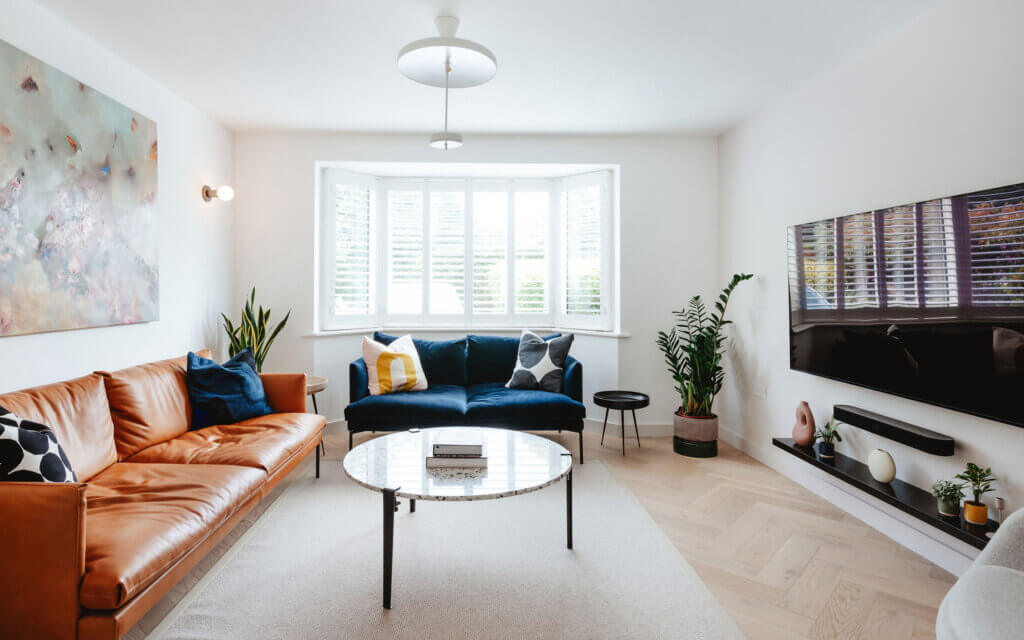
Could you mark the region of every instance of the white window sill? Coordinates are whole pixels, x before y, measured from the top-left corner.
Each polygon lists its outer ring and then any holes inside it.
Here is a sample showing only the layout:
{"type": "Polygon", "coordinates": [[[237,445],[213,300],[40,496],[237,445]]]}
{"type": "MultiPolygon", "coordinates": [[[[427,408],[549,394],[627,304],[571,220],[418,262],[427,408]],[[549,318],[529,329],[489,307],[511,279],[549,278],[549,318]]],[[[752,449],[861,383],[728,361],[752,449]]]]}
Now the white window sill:
{"type": "MultiPolygon", "coordinates": [[[[390,334],[441,333],[475,334],[482,335],[497,333],[521,332],[523,327],[444,327],[414,326],[412,327],[375,327],[327,330],[319,330],[308,333],[302,337],[313,338],[369,334],[377,331],[390,334]]],[[[556,332],[571,333],[579,335],[611,338],[618,339],[627,339],[632,337],[630,333],[618,331],[607,331],[545,327],[534,327],[533,330],[540,332],[556,332]]]]}

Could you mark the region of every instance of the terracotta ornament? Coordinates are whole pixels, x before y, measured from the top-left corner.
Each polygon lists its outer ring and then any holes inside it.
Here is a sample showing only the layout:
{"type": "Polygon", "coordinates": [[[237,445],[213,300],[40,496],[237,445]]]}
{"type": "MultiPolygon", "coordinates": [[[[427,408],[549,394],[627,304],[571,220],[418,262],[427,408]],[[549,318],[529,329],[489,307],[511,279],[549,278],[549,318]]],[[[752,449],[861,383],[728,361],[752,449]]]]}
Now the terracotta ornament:
{"type": "Polygon", "coordinates": [[[802,446],[811,446],[814,441],[814,435],[816,427],[812,411],[806,401],[802,401],[797,405],[796,412],[796,422],[793,428],[792,435],[795,443],[802,446]]]}

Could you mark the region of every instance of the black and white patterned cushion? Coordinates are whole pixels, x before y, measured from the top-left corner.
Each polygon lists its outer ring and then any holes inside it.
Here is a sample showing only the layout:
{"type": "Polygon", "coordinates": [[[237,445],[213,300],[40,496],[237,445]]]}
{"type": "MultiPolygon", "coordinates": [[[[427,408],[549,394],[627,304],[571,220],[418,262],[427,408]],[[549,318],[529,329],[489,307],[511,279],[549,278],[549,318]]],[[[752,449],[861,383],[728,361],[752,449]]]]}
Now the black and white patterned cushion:
{"type": "Polygon", "coordinates": [[[564,365],[574,338],[573,334],[563,335],[546,341],[529,330],[523,330],[518,351],[516,365],[511,378],[505,386],[509,389],[538,389],[558,393],[562,391],[564,365]]]}
{"type": "Polygon", "coordinates": [[[52,430],[47,426],[20,418],[0,406],[0,481],[49,482],[76,482],[77,480],[66,455],[52,430]]]}

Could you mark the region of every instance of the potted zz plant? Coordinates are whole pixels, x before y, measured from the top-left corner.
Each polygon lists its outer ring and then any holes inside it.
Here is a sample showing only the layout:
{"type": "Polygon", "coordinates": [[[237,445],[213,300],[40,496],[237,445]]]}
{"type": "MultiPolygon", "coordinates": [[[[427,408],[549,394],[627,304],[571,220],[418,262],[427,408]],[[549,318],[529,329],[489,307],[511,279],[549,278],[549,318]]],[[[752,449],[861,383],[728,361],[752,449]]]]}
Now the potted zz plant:
{"type": "Polygon", "coordinates": [[[834,442],[842,442],[842,438],[838,430],[838,426],[833,416],[814,433],[815,438],[819,438],[822,440],[818,444],[819,456],[824,459],[830,459],[834,458],[834,442]]]}
{"type": "Polygon", "coordinates": [[[932,494],[937,500],[937,507],[939,514],[943,516],[954,517],[959,516],[960,506],[960,500],[964,496],[963,489],[964,485],[947,480],[938,480],[932,486],[931,490],[932,494]]]}
{"type": "Polygon", "coordinates": [[[718,420],[712,409],[713,402],[723,383],[724,373],[721,363],[725,346],[724,326],[730,323],[725,318],[726,307],[733,291],[738,284],[752,278],[753,274],[735,274],[714,303],[714,311],[708,311],[700,296],[691,297],[686,308],[672,313],[677,317],[677,325],[667,332],[658,332],[657,341],[681,399],[681,405],[673,417],[675,434],[673,446],[676,453],[693,457],[712,457],[717,455],[718,420]]]}
{"type": "Polygon", "coordinates": [[[285,316],[273,329],[269,329],[268,325],[271,313],[270,309],[264,310],[262,306],[256,308],[255,297],[255,288],[253,288],[250,296],[244,306],[239,324],[236,326],[226,314],[222,314],[223,325],[229,340],[229,356],[233,357],[247,348],[251,349],[258,373],[262,371],[262,366],[272,344],[287,322],[290,316],[290,310],[285,316]]]}
{"type": "Polygon", "coordinates": [[[988,517],[987,505],[980,498],[986,493],[994,491],[991,485],[996,479],[992,474],[991,468],[982,469],[978,465],[968,462],[965,471],[954,477],[969,483],[974,500],[964,500],[964,519],[970,523],[980,525],[987,525],[988,517]]]}

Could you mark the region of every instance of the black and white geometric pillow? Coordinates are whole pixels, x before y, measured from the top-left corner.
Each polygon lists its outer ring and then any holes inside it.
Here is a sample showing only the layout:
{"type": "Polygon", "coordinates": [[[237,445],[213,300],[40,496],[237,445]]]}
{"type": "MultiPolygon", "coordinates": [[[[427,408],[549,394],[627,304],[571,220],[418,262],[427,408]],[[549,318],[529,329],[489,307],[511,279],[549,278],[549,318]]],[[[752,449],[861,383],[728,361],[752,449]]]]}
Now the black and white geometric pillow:
{"type": "Polygon", "coordinates": [[[527,330],[523,330],[518,351],[516,365],[511,378],[505,386],[509,389],[538,389],[558,393],[562,392],[563,376],[565,361],[574,338],[573,334],[568,334],[545,341],[534,333],[527,330]]]}
{"type": "Polygon", "coordinates": [[[76,482],[77,480],[66,455],[52,430],[47,426],[19,418],[0,406],[0,481],[55,482],[76,482]]]}

